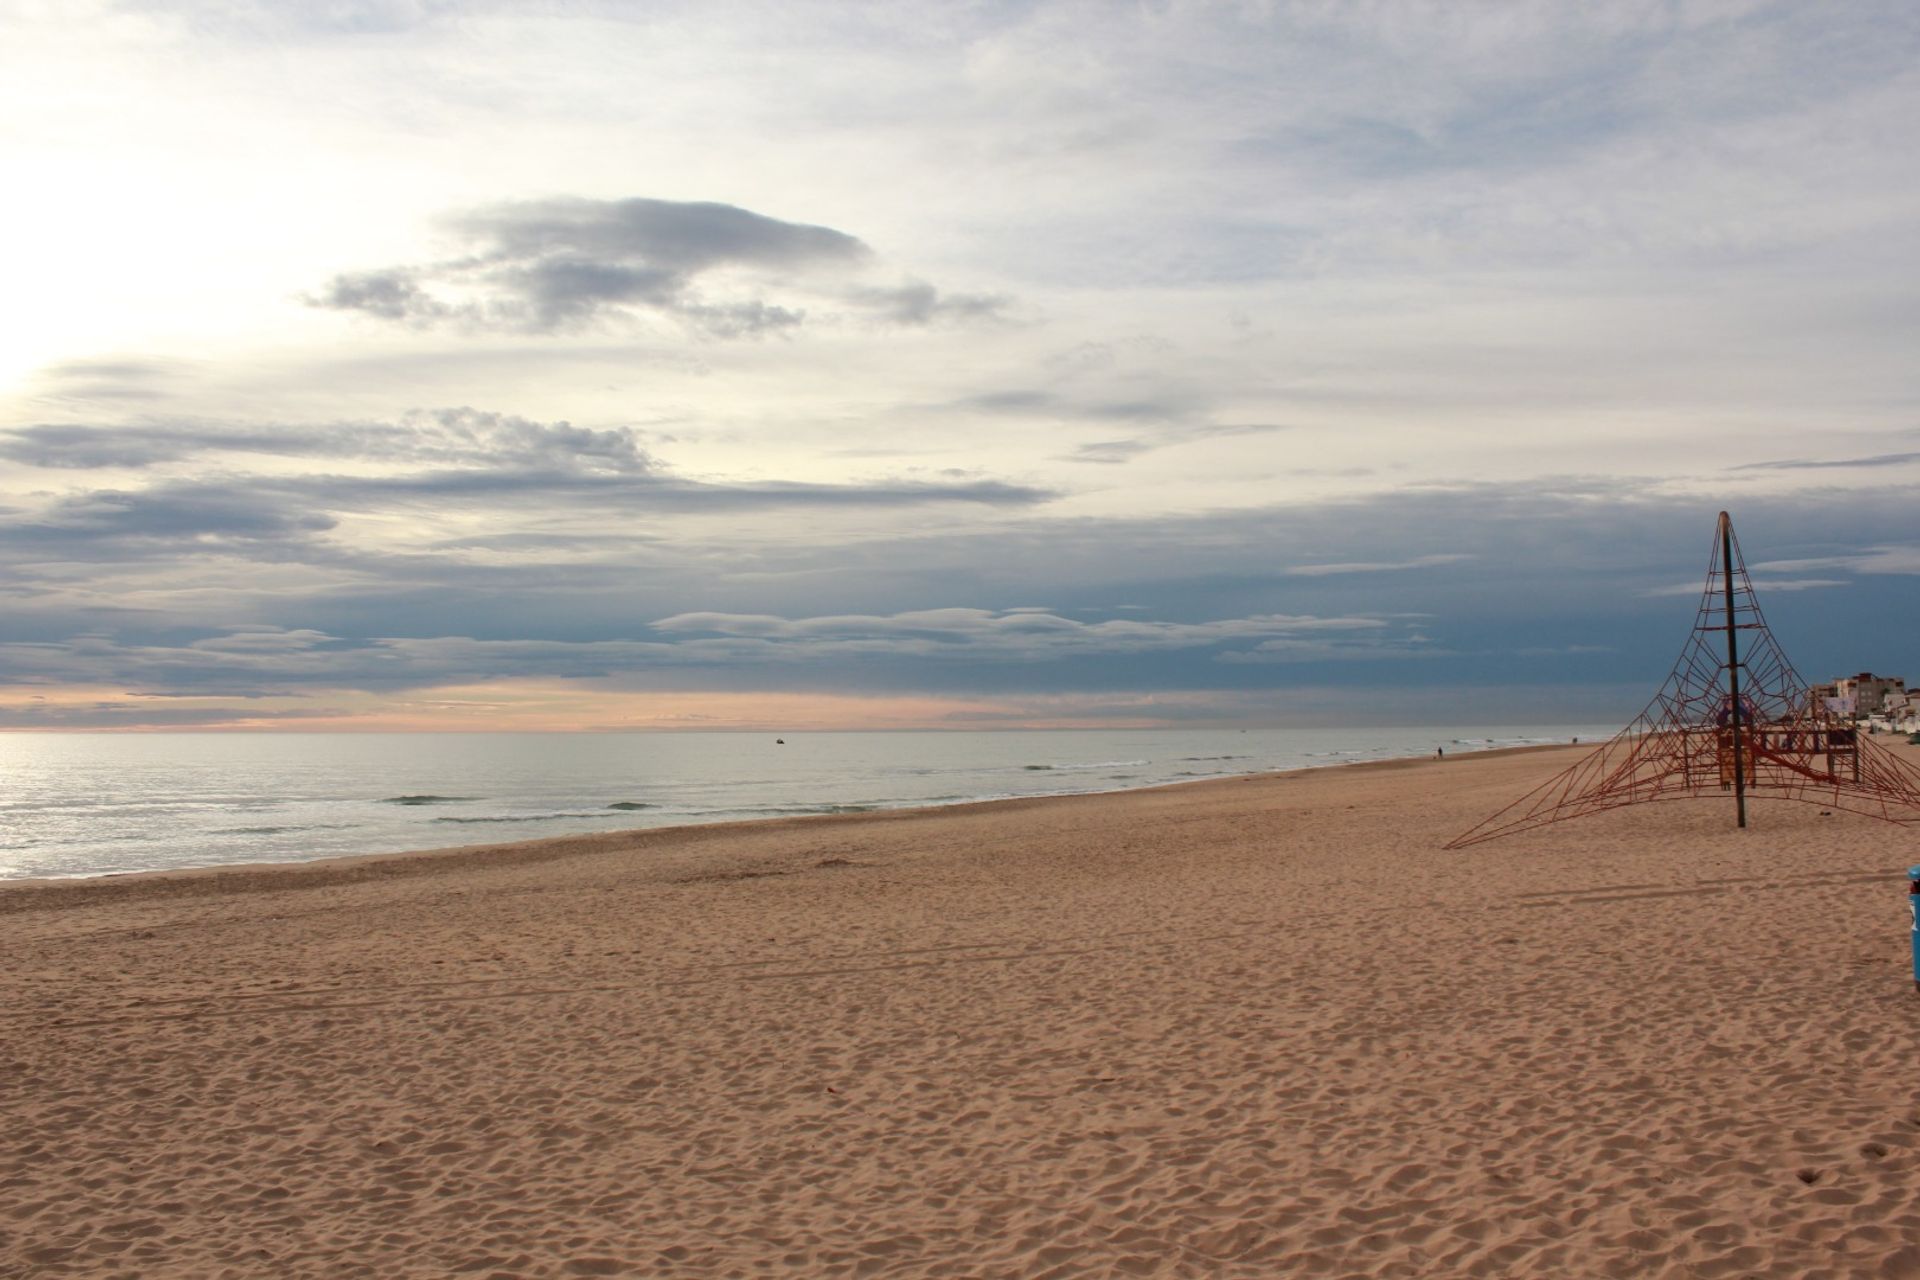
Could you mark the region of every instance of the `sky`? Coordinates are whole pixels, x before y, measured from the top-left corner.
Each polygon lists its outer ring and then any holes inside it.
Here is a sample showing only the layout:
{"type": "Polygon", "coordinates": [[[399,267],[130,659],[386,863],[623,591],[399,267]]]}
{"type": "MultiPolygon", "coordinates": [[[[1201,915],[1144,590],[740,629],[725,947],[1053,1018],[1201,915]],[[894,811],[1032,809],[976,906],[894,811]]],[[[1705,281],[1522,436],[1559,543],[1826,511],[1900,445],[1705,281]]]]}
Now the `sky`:
{"type": "Polygon", "coordinates": [[[1920,165],[1920,8],[1891,3],[891,3],[394,0],[0,1],[0,729],[585,730],[1624,723],[1649,699],[1687,639],[1719,509],[1730,510],[1769,621],[1808,680],[1870,669],[1914,678],[1920,627],[1920,165]]]}

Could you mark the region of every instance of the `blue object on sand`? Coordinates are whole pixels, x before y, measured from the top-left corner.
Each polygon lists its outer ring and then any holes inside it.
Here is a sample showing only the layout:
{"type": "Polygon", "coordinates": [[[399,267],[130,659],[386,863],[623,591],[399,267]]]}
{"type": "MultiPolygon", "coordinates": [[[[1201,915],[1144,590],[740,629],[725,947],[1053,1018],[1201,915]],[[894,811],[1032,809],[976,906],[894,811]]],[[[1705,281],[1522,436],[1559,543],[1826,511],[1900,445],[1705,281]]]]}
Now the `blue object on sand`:
{"type": "Polygon", "coordinates": [[[1909,897],[1911,924],[1911,936],[1913,952],[1916,991],[1920,991],[1920,866],[1909,867],[1910,888],[1909,897]]]}

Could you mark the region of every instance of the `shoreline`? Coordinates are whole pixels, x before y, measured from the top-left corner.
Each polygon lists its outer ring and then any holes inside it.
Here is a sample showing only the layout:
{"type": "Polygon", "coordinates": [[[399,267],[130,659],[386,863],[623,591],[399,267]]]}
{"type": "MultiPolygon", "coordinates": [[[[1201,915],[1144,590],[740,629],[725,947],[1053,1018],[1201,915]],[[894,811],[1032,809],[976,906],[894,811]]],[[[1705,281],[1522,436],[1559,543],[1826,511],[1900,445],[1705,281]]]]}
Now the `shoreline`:
{"type": "Polygon", "coordinates": [[[1361,761],[1344,761],[1243,774],[1161,781],[1135,787],[989,798],[841,812],[686,823],[542,837],[516,841],[427,847],[396,851],[349,853],[282,861],[222,863],[191,867],[0,879],[0,916],[24,910],[53,909],[65,903],[40,903],[63,888],[83,894],[91,887],[179,882],[181,888],[154,892],[200,896],[229,889],[242,892],[266,888],[253,882],[279,873],[310,876],[312,888],[364,879],[434,874],[438,867],[389,868],[413,861],[444,863],[446,871],[507,861],[528,865],[604,850],[610,845],[635,847],[666,842],[692,832],[730,833],[742,828],[914,818],[957,811],[1083,800],[1339,771],[1376,771],[1554,751],[1576,751],[1593,747],[1556,742],[1485,748],[1460,752],[1443,760],[1425,755],[1361,761]],[[206,887],[226,875],[247,886],[206,887]],[[11,900],[16,894],[34,903],[26,906],[11,900]]]}

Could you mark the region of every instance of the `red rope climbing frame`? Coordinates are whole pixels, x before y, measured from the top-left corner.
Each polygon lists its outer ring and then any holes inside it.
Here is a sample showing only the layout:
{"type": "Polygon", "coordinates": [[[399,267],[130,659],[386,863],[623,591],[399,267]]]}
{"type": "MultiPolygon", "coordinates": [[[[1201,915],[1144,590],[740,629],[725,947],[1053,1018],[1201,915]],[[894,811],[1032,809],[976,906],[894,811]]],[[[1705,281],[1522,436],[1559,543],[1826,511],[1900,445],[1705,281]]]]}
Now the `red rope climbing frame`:
{"type": "Polygon", "coordinates": [[[1450,850],[1635,803],[1723,795],[1735,801],[1738,825],[1745,827],[1748,794],[1804,801],[1904,824],[1920,824],[1920,771],[1870,740],[1862,730],[1817,702],[1766,626],[1727,513],[1720,512],[1708,575],[1691,637],[1665,684],[1640,716],[1597,750],[1448,843],[1450,850]]]}

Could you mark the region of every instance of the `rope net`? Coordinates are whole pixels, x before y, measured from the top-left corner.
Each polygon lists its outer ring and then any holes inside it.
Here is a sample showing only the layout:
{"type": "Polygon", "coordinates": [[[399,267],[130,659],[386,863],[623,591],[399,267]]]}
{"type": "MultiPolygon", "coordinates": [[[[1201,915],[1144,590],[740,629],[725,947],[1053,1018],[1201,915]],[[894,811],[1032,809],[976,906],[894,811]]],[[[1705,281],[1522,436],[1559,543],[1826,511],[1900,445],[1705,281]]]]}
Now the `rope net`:
{"type": "Polygon", "coordinates": [[[1902,824],[1920,824],[1920,771],[1877,744],[1860,728],[1815,697],[1767,627],[1727,514],[1721,512],[1694,628],[1672,671],[1648,707],[1622,731],[1576,763],[1447,844],[1450,850],[1631,804],[1735,794],[1804,801],[1902,824]]]}

